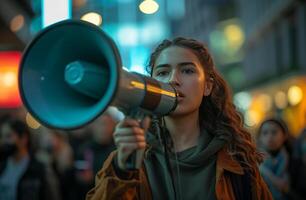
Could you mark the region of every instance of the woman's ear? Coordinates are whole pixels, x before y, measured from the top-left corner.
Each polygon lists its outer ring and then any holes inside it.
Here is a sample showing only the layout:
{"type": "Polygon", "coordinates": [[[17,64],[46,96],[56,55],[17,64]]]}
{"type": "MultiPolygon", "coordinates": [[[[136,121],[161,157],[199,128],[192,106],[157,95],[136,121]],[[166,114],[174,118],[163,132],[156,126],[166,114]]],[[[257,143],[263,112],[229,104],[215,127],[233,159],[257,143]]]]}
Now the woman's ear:
{"type": "Polygon", "coordinates": [[[205,81],[204,94],[204,96],[209,96],[211,94],[213,86],[213,81],[211,77],[210,79],[205,81]]]}

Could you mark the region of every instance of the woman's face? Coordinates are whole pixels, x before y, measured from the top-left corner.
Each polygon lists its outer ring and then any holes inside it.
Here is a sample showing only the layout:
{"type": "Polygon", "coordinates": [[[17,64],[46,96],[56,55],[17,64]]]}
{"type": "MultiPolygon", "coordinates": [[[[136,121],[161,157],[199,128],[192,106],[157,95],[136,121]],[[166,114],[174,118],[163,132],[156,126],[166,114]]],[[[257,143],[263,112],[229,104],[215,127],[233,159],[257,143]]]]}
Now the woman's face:
{"type": "Polygon", "coordinates": [[[167,48],[163,50],[157,58],[154,66],[152,76],[159,81],[173,84],[179,94],[178,101],[178,105],[176,109],[171,115],[185,115],[193,112],[198,111],[201,102],[204,95],[209,95],[212,88],[206,87],[205,80],[205,75],[204,70],[197,56],[192,52],[194,51],[181,47],[173,46],[167,48]]]}
{"type": "Polygon", "coordinates": [[[273,122],[265,122],[261,129],[260,136],[260,140],[266,150],[270,150],[272,151],[277,150],[281,148],[286,139],[285,133],[283,131],[280,126],[273,122]]]}

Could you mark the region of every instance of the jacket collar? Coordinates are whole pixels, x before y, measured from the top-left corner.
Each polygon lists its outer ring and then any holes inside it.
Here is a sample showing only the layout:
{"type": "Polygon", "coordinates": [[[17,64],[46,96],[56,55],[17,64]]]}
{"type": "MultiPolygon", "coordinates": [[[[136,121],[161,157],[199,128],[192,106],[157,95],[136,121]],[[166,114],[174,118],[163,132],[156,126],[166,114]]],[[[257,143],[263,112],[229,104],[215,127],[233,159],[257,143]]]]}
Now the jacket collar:
{"type": "Polygon", "coordinates": [[[242,167],[237,160],[234,159],[226,150],[226,145],[225,147],[221,149],[218,153],[217,160],[217,180],[223,172],[225,170],[236,174],[243,175],[244,173],[244,171],[242,167]]]}

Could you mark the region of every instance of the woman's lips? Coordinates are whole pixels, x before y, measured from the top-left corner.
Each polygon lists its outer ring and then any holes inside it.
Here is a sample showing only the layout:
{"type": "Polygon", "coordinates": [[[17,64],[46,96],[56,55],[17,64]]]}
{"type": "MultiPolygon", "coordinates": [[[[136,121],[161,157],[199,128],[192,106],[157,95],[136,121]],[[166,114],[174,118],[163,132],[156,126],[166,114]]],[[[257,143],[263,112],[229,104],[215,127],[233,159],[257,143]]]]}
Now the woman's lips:
{"type": "Polygon", "coordinates": [[[182,92],[178,91],[177,92],[177,96],[178,94],[177,98],[179,102],[182,101],[185,96],[182,92]]]}
{"type": "Polygon", "coordinates": [[[180,90],[176,89],[175,89],[177,96],[185,97],[183,96],[185,96],[180,90]]]}
{"type": "Polygon", "coordinates": [[[184,97],[182,97],[178,96],[177,98],[178,102],[181,102],[182,101],[184,97]]]}

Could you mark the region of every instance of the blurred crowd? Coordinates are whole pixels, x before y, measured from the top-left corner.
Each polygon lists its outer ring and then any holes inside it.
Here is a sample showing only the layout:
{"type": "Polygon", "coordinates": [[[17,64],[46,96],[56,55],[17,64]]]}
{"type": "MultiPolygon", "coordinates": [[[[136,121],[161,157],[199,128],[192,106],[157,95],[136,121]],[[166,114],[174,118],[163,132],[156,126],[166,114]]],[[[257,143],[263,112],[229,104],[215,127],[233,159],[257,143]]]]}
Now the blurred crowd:
{"type": "MultiPolygon", "coordinates": [[[[0,199],[15,199],[34,200],[38,199],[53,200],[72,200],[85,199],[86,194],[94,185],[94,179],[96,174],[101,168],[105,159],[108,157],[109,153],[115,149],[112,134],[116,125],[123,117],[121,113],[114,109],[109,109],[91,124],[83,128],[72,131],[65,131],[48,129],[47,133],[42,134],[38,136],[32,133],[29,129],[26,123],[10,116],[3,116],[0,120],[0,199]]],[[[292,137],[285,122],[277,118],[269,118],[261,123],[258,130],[257,137],[257,146],[264,155],[264,159],[260,166],[260,171],[270,190],[275,200],[299,200],[306,199],[306,129],[296,138],[292,137]]]]}
{"type": "Polygon", "coordinates": [[[55,130],[49,129],[42,134],[35,134],[24,121],[18,119],[10,116],[2,116],[0,120],[0,200],[22,199],[23,200],[49,200],[81,200],[85,199],[86,194],[94,185],[94,178],[96,174],[102,166],[109,153],[115,149],[112,136],[116,123],[122,118],[122,114],[114,109],[109,109],[92,123],[80,129],[71,131],[55,130]]]}

